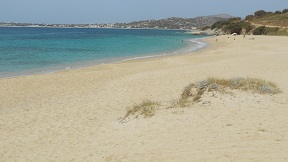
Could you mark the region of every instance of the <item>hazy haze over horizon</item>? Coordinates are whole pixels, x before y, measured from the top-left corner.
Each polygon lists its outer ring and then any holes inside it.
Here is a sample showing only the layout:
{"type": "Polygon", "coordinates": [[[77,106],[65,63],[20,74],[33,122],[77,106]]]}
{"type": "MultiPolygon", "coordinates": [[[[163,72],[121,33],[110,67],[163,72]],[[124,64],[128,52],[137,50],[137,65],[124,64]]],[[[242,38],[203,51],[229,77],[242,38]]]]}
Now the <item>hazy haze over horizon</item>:
{"type": "Polygon", "coordinates": [[[27,0],[23,1],[17,0],[1,0],[2,2],[0,6],[0,22],[17,22],[40,23],[68,24],[87,23],[105,23],[128,22],[140,20],[155,19],[159,19],[173,17],[191,18],[199,16],[205,16],[219,14],[229,14],[233,16],[245,17],[247,15],[252,14],[256,11],[262,9],[266,11],[270,11],[283,10],[285,7],[288,8],[288,1],[277,1],[277,2],[269,0],[243,0],[238,2],[223,0],[202,0],[198,1],[192,0],[171,0],[167,1],[161,0],[125,0],[121,1],[113,0],[84,0],[86,1],[76,0],[27,0]]]}

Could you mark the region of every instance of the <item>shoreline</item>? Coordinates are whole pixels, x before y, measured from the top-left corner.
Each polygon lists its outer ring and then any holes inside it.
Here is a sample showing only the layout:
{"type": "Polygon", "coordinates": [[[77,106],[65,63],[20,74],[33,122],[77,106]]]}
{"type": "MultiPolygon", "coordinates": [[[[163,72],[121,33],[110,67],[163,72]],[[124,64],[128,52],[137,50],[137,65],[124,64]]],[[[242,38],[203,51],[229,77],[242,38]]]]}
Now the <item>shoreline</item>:
{"type": "Polygon", "coordinates": [[[0,161],[167,161],[276,161],[287,161],[288,125],[287,117],[288,113],[288,84],[287,43],[288,37],[266,36],[252,36],[244,38],[240,36],[230,38],[226,35],[217,37],[217,41],[212,37],[204,39],[209,44],[204,49],[185,54],[127,61],[118,63],[108,64],[46,74],[34,75],[12,78],[0,79],[0,135],[1,139],[0,161]],[[236,90],[229,94],[216,93],[204,96],[201,101],[184,108],[167,108],[176,99],[180,97],[185,86],[210,77],[223,78],[256,78],[274,82],[282,92],[274,95],[241,92],[236,90]],[[164,108],[160,110],[151,118],[145,118],[141,116],[137,118],[132,117],[125,123],[118,122],[126,113],[128,108],[144,100],[149,100],[161,103],[164,108]]]}
{"type": "Polygon", "coordinates": [[[35,69],[24,71],[26,72],[13,72],[13,74],[6,74],[7,76],[0,75],[0,79],[5,78],[10,78],[28,76],[32,75],[47,74],[55,73],[57,72],[71,70],[75,70],[88,67],[99,66],[106,64],[112,64],[124,62],[132,60],[146,59],[153,58],[168,56],[181,55],[186,54],[200,50],[204,49],[207,46],[209,46],[205,41],[206,38],[210,38],[212,36],[207,36],[207,37],[192,39],[188,39],[184,41],[187,42],[192,42],[197,44],[197,46],[192,48],[192,43],[189,43],[185,46],[179,49],[168,52],[168,51],[159,53],[149,54],[145,54],[137,56],[135,55],[136,56],[117,57],[108,59],[108,58],[90,61],[85,61],[69,63],[68,65],[62,64],[64,65],[60,65],[43,68],[42,70],[35,69]]]}

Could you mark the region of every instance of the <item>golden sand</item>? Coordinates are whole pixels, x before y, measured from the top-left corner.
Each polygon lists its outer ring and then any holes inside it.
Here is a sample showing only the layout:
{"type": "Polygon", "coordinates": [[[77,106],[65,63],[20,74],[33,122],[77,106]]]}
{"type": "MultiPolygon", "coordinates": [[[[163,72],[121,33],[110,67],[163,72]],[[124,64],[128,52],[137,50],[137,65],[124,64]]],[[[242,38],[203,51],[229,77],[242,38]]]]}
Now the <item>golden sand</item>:
{"type": "Polygon", "coordinates": [[[183,55],[128,61],[54,73],[0,79],[0,161],[288,161],[288,63],[288,37],[256,36],[251,40],[252,36],[227,38],[229,36],[219,36],[217,43],[214,38],[205,39],[210,45],[203,50],[183,55]],[[204,96],[203,101],[186,108],[161,109],[152,118],[131,118],[123,123],[117,120],[125,115],[127,107],[146,99],[168,104],[179,97],[184,87],[190,83],[209,77],[227,78],[240,77],[251,77],[271,81],[277,84],[283,92],[275,95],[263,95],[237,91],[233,95],[219,94],[212,96],[204,96]]]}

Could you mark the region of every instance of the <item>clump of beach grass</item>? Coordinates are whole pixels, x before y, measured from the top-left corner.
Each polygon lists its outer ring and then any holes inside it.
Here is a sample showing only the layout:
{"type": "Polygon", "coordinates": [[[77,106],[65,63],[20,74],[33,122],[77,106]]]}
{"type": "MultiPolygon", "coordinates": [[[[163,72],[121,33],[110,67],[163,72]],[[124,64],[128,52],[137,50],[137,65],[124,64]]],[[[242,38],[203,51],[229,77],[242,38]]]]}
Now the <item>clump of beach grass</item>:
{"type": "MultiPolygon", "coordinates": [[[[214,92],[218,92],[226,94],[233,94],[232,91],[235,90],[247,91],[248,92],[264,94],[271,94],[269,95],[277,94],[281,92],[277,85],[271,82],[259,79],[253,78],[242,78],[222,79],[211,77],[204,80],[189,84],[183,90],[178,100],[173,101],[171,105],[165,108],[188,107],[195,103],[200,102],[202,98],[205,93],[214,92]]],[[[145,118],[149,118],[153,116],[160,107],[160,103],[149,100],[143,100],[140,104],[135,104],[132,106],[127,108],[127,111],[124,117],[119,119],[122,123],[127,121],[128,117],[133,116],[137,118],[142,115],[145,118]]]]}
{"type": "Polygon", "coordinates": [[[221,79],[212,77],[208,78],[208,79],[197,82],[190,84],[184,88],[182,93],[177,101],[173,103],[174,106],[185,107],[189,106],[192,104],[200,101],[202,97],[206,92],[210,92],[215,91],[223,93],[229,93],[229,91],[236,89],[238,90],[250,92],[254,93],[267,94],[276,94],[281,92],[277,85],[274,83],[267,81],[259,79],[253,78],[239,78],[225,79],[221,79]]]}
{"type": "Polygon", "coordinates": [[[126,115],[123,117],[126,118],[130,116],[135,116],[135,118],[138,118],[139,115],[143,115],[145,119],[146,118],[149,118],[153,116],[155,114],[156,110],[160,105],[160,103],[148,100],[143,100],[142,102],[138,104],[134,104],[132,107],[128,107],[127,110],[126,115]]]}
{"type": "Polygon", "coordinates": [[[208,78],[207,80],[209,84],[210,88],[214,83],[214,85],[219,86],[223,88],[227,88],[232,90],[235,89],[241,90],[243,91],[247,91],[255,93],[266,94],[276,94],[281,92],[277,85],[274,83],[260,79],[254,78],[234,78],[226,80],[227,79],[208,78]]]}

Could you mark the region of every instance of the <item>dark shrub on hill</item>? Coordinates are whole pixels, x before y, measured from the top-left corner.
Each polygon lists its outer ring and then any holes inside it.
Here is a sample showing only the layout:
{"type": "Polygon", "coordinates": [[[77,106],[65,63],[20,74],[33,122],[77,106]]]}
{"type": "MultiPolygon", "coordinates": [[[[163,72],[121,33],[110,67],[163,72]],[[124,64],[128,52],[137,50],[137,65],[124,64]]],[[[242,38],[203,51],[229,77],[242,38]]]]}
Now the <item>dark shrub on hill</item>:
{"type": "Polygon", "coordinates": [[[283,11],[282,9],[282,13],[287,13],[288,11],[288,9],[284,9],[283,11]]]}
{"type": "Polygon", "coordinates": [[[230,34],[235,33],[239,34],[237,35],[241,34],[242,30],[242,29],[239,23],[232,23],[234,24],[230,24],[226,26],[224,30],[226,31],[224,32],[229,32],[230,34]]]}
{"type": "Polygon", "coordinates": [[[258,28],[254,29],[253,34],[256,35],[264,35],[265,33],[265,26],[259,26],[261,27],[256,27],[258,28]]]}
{"type": "Polygon", "coordinates": [[[241,17],[234,17],[232,18],[230,18],[229,21],[228,19],[229,23],[235,22],[233,23],[237,22],[240,22],[241,21],[241,17]]]}
{"type": "Polygon", "coordinates": [[[253,29],[253,25],[252,27],[251,23],[242,21],[242,22],[239,23],[239,25],[243,28],[241,29],[245,29],[245,32],[248,33],[253,29]]]}
{"type": "Polygon", "coordinates": [[[229,23],[229,21],[225,20],[221,21],[219,21],[214,23],[211,27],[212,30],[216,28],[216,29],[220,29],[226,25],[230,24],[229,23]]]}
{"type": "Polygon", "coordinates": [[[281,14],[283,12],[279,11],[276,11],[275,14],[281,14]]]}
{"type": "Polygon", "coordinates": [[[266,11],[262,10],[259,10],[254,13],[254,17],[259,18],[260,18],[266,15],[267,14],[266,11]]]}
{"type": "Polygon", "coordinates": [[[273,35],[277,34],[277,33],[279,30],[279,28],[275,27],[269,27],[261,26],[257,28],[253,31],[254,36],[255,35],[273,35]]]}
{"type": "Polygon", "coordinates": [[[254,19],[254,16],[252,15],[248,15],[245,17],[246,18],[244,19],[249,21],[254,19]]]}
{"type": "Polygon", "coordinates": [[[248,33],[253,30],[253,26],[248,26],[245,28],[246,32],[247,33],[248,33]]]}

